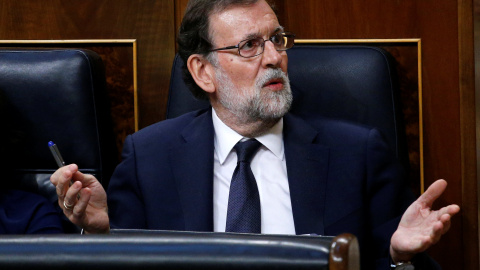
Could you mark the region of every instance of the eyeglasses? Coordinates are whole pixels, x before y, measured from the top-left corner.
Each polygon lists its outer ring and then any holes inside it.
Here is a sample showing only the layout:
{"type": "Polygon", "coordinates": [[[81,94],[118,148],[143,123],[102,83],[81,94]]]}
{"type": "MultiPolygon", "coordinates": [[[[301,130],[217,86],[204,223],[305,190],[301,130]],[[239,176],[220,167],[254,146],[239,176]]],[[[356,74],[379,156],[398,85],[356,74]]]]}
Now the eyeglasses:
{"type": "Polygon", "coordinates": [[[238,54],[245,58],[250,58],[262,54],[264,51],[266,41],[271,41],[277,51],[285,51],[288,49],[293,47],[294,43],[294,39],[295,35],[289,32],[285,32],[281,33],[278,33],[266,40],[261,37],[243,40],[238,43],[238,45],[214,49],[209,52],[223,50],[234,49],[238,48],[238,54]]]}

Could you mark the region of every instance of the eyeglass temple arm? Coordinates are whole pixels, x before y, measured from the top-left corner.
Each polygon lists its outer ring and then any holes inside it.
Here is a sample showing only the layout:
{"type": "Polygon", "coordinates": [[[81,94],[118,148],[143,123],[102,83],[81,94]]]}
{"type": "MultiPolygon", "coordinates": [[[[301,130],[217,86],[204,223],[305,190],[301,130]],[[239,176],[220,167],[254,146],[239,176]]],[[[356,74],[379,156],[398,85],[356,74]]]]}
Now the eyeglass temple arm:
{"type": "Polygon", "coordinates": [[[231,46],[219,48],[214,49],[210,50],[211,52],[220,50],[233,49],[238,48],[238,45],[234,45],[236,46],[231,46]]]}

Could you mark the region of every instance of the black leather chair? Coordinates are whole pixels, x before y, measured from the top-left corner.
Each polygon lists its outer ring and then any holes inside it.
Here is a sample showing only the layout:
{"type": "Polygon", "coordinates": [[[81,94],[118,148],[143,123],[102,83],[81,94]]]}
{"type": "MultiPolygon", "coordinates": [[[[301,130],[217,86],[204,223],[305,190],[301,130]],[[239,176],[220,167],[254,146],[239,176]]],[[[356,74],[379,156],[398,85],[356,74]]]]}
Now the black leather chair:
{"type": "Polygon", "coordinates": [[[103,270],[112,269],[318,269],[344,270],[351,269],[359,269],[359,261],[358,244],[354,236],[347,234],[336,237],[313,236],[260,235],[186,232],[120,230],[114,231],[112,235],[98,235],[38,237],[30,237],[8,236],[0,238],[0,269],[99,269],[103,270]]]}
{"type": "MultiPolygon", "coordinates": [[[[385,51],[376,47],[356,46],[316,46],[296,45],[287,51],[289,59],[288,68],[288,73],[294,97],[291,112],[305,118],[320,117],[318,116],[340,119],[378,128],[384,134],[389,145],[408,170],[408,156],[406,144],[404,126],[399,99],[394,59],[385,51]]],[[[172,118],[193,110],[208,107],[209,102],[195,99],[183,82],[181,68],[183,62],[177,54],[173,64],[167,109],[167,118],[172,118]]]]}
{"type": "Polygon", "coordinates": [[[58,167],[48,147],[48,141],[55,141],[67,163],[77,163],[83,172],[93,174],[106,186],[118,159],[112,127],[109,103],[107,98],[104,68],[101,58],[93,51],[76,49],[24,50],[0,50],[0,107],[3,125],[1,154],[3,158],[3,186],[9,184],[11,188],[18,188],[42,194],[56,205],[57,198],[55,188],[49,181],[50,176],[58,167]]]}

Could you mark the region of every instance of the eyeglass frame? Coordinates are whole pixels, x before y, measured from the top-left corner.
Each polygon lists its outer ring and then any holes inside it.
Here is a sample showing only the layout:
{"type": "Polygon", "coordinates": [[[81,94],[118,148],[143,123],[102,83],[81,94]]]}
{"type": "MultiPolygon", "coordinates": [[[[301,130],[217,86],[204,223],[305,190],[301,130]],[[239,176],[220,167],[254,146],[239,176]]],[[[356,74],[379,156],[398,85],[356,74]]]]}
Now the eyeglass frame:
{"type": "Polygon", "coordinates": [[[213,52],[222,50],[237,49],[239,57],[240,56],[246,58],[250,58],[263,54],[265,49],[265,42],[270,41],[275,47],[275,45],[271,39],[279,34],[283,36],[284,37],[291,38],[293,39],[292,46],[288,48],[277,50],[278,51],[285,51],[293,47],[294,45],[295,38],[295,34],[291,32],[282,32],[271,36],[270,38],[266,39],[264,39],[260,37],[254,38],[250,38],[242,40],[236,45],[213,49],[208,52],[213,52]],[[254,40],[256,39],[261,39],[263,42],[262,46],[262,51],[259,53],[252,56],[247,56],[249,57],[243,56],[240,52],[240,44],[247,41],[254,40]]]}

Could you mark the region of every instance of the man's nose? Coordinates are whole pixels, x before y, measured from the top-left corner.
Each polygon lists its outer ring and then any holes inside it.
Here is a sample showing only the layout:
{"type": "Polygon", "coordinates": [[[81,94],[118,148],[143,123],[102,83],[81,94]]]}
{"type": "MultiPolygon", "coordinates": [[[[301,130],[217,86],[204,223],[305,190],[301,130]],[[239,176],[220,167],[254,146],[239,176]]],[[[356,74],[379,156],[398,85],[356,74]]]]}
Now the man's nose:
{"type": "Polygon", "coordinates": [[[264,67],[277,67],[281,65],[282,59],[281,51],[277,51],[275,47],[272,42],[268,41],[265,41],[264,45],[264,49],[262,63],[264,67]]]}

